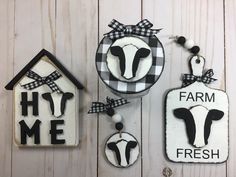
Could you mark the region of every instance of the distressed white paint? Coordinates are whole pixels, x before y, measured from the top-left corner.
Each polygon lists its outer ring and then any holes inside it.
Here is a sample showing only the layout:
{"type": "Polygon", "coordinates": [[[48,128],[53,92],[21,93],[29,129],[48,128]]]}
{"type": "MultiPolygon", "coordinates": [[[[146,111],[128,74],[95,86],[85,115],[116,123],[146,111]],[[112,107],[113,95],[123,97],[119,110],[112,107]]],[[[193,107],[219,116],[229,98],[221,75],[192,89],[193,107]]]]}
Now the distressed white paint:
{"type": "MultiPolygon", "coordinates": [[[[1,0],[0,5],[0,23],[3,24],[0,29],[0,56],[1,64],[0,91],[1,97],[0,102],[1,108],[0,125],[1,129],[0,140],[0,177],[6,177],[10,176],[17,177],[62,177],[66,176],[77,177],[95,177],[126,176],[135,177],[143,176],[147,177],[162,176],[163,167],[171,167],[174,177],[234,177],[236,172],[235,129],[235,105],[235,61],[236,36],[235,21],[236,17],[235,8],[235,0],[202,0],[198,1],[172,0],[145,0],[141,1],[131,0],[121,0],[117,1],[109,0],[96,1],[92,0],[65,0],[61,1],[47,0],[27,0],[23,2],[18,0],[1,0]],[[126,129],[138,138],[139,142],[142,135],[142,159],[128,169],[121,170],[111,166],[104,158],[104,140],[114,132],[113,126],[101,115],[97,127],[96,115],[86,116],[91,102],[97,99],[98,91],[97,83],[98,79],[94,64],[94,57],[98,42],[98,28],[99,30],[99,38],[102,39],[103,34],[110,30],[107,25],[113,17],[126,24],[133,24],[145,17],[154,23],[154,28],[164,28],[158,35],[165,47],[166,64],[163,74],[147,96],[142,98],[142,113],[140,99],[132,100],[132,104],[127,105],[127,109],[119,109],[124,117],[126,129]],[[213,165],[203,164],[178,164],[169,162],[165,156],[163,116],[163,96],[167,89],[181,86],[180,74],[188,72],[187,58],[190,53],[170,42],[169,35],[183,35],[194,40],[201,49],[200,54],[206,58],[206,68],[213,68],[218,80],[211,86],[222,89],[226,86],[230,102],[230,148],[229,159],[226,163],[213,165]],[[3,89],[7,82],[42,48],[47,49],[56,55],[63,64],[86,86],[86,90],[80,94],[80,136],[81,146],[69,150],[61,148],[25,149],[16,148],[12,142],[12,93],[3,89]],[[226,40],[225,47],[224,52],[224,39],[226,40]],[[225,15],[225,27],[224,24],[224,13],[225,15]]],[[[99,94],[102,102],[107,95],[114,96],[100,83],[99,94]]]]}
{"type": "MultiPolygon", "coordinates": [[[[166,150],[168,158],[173,161],[178,162],[207,162],[216,163],[223,162],[227,159],[228,155],[228,99],[226,93],[220,90],[213,89],[205,86],[202,82],[196,82],[186,87],[170,91],[167,95],[166,106],[166,150]],[[212,109],[216,109],[224,112],[224,115],[222,119],[218,121],[213,121],[211,128],[211,132],[208,141],[208,145],[204,146],[204,149],[211,150],[215,150],[219,149],[220,153],[220,158],[211,158],[207,159],[201,158],[192,158],[189,156],[186,157],[184,156],[177,157],[177,148],[189,149],[193,150],[195,149],[188,141],[188,137],[186,133],[186,127],[185,122],[181,119],[176,118],[172,112],[177,108],[185,108],[189,109],[193,107],[199,105],[203,106],[209,110],[212,109]],[[187,99],[180,99],[180,92],[186,92],[186,98],[187,98],[189,92],[196,96],[196,92],[208,93],[208,95],[215,94],[215,102],[204,102],[200,99],[195,99],[194,96],[195,102],[191,99],[185,100],[187,99]]],[[[197,117],[205,118],[205,111],[198,111],[197,117]]],[[[196,130],[197,132],[202,130],[196,130]]]]}
{"type": "Polygon", "coordinates": [[[193,56],[190,61],[192,70],[192,74],[196,76],[202,76],[205,63],[205,59],[203,57],[199,56],[193,56]]]}
{"type": "MultiPolygon", "coordinates": [[[[34,145],[34,136],[30,137],[27,137],[27,144],[23,146],[52,146],[51,145],[51,136],[50,131],[51,127],[50,122],[52,120],[64,120],[64,125],[58,125],[58,129],[63,129],[63,134],[58,135],[58,139],[65,139],[65,146],[74,146],[78,144],[78,116],[77,107],[79,107],[79,97],[77,89],[75,85],[56,67],[50,63],[46,57],[45,57],[42,59],[32,67],[32,71],[33,71],[43,77],[45,77],[49,75],[56,70],[59,71],[62,76],[58,79],[53,81],[58,85],[62,91],[66,92],[70,92],[74,94],[73,98],[67,101],[64,114],[60,118],[56,118],[51,112],[50,106],[47,100],[42,98],[42,94],[48,92],[52,93],[50,89],[47,85],[43,85],[34,89],[30,91],[25,89],[20,85],[23,85],[31,82],[35,80],[29,78],[25,76],[16,84],[13,91],[14,93],[14,106],[15,110],[14,115],[14,138],[17,145],[21,146],[20,140],[21,138],[19,121],[24,120],[30,129],[37,119],[41,121],[40,128],[40,145],[34,145]],[[28,101],[32,100],[32,92],[38,92],[38,109],[39,115],[35,117],[32,113],[32,106],[28,106],[28,116],[22,116],[22,108],[20,104],[21,100],[21,92],[28,92],[28,101]]],[[[60,103],[55,104],[54,104],[56,112],[59,109],[60,103]]]]}

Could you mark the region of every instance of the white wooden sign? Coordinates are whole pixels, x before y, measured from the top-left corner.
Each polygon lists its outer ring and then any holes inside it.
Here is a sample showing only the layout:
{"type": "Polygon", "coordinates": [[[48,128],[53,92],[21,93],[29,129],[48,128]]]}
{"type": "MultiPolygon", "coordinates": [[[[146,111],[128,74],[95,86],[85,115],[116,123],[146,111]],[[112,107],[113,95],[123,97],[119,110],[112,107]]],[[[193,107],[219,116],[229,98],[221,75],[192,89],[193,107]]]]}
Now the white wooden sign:
{"type": "Polygon", "coordinates": [[[125,25],[113,19],[109,26],[114,29],[110,32],[104,35],[105,37],[101,40],[96,53],[96,68],[101,79],[107,87],[109,87],[112,92],[121,97],[127,98],[131,98],[140,97],[146,95],[151,87],[155,84],[161,75],[164,68],[164,49],[159,39],[155,36],[160,30],[155,29],[151,29],[152,25],[148,20],[144,19],[136,25],[125,25]]]}
{"type": "Polygon", "coordinates": [[[59,63],[54,56],[47,51],[43,49],[39,54],[18,73],[6,87],[9,90],[13,90],[14,94],[14,136],[15,144],[19,146],[74,146],[78,144],[78,140],[79,114],[78,110],[79,106],[79,89],[83,89],[83,86],[59,63]]]}
{"type": "Polygon", "coordinates": [[[126,132],[119,132],[114,134],[107,140],[105,148],[105,154],[109,162],[116,167],[122,168],[126,168],[134,164],[137,160],[139,156],[140,150],[140,148],[138,142],[134,136],[126,132]]]}
{"type": "Polygon", "coordinates": [[[191,60],[192,74],[193,74],[191,79],[190,76],[186,76],[187,80],[194,83],[179,89],[173,89],[167,94],[166,101],[166,152],[169,159],[175,162],[189,162],[212,163],[221,163],[227,160],[228,156],[228,99],[227,95],[224,91],[210,88],[203,83],[209,81],[211,76],[202,75],[205,59],[195,55],[191,60]]]}

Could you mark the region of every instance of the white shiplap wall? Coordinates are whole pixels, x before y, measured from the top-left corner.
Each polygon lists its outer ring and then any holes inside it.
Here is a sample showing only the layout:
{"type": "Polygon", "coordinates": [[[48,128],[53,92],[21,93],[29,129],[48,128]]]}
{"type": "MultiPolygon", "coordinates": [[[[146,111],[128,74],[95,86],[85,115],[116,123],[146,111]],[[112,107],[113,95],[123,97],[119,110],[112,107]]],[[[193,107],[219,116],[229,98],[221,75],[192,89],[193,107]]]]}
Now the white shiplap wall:
{"type": "Polygon", "coordinates": [[[236,63],[234,57],[234,52],[236,48],[236,0],[120,0],[23,0],[0,0],[0,91],[0,177],[63,177],[67,176],[74,177],[114,177],[118,176],[141,177],[161,177],[163,168],[170,167],[175,177],[236,177],[236,142],[234,138],[236,126],[235,116],[236,96],[235,72],[234,67],[236,63]],[[166,59],[164,72],[160,79],[147,96],[141,99],[135,99],[124,109],[120,109],[125,118],[125,129],[135,135],[141,144],[142,150],[142,156],[135,165],[127,169],[117,169],[108,164],[104,158],[103,149],[105,139],[114,132],[112,124],[105,115],[100,115],[98,120],[96,115],[87,115],[90,103],[95,100],[104,100],[107,95],[113,96],[98,78],[96,73],[94,64],[96,48],[104,33],[110,30],[106,25],[114,18],[126,24],[134,24],[145,17],[153,22],[155,28],[164,28],[158,35],[165,48],[166,59]],[[218,81],[211,86],[218,88],[226,89],[229,95],[230,101],[230,153],[228,162],[216,165],[196,164],[178,164],[169,162],[165,157],[164,146],[164,119],[163,115],[164,105],[164,97],[168,89],[181,86],[180,75],[189,71],[187,65],[187,58],[189,54],[168,39],[169,35],[184,35],[193,39],[201,48],[201,55],[206,57],[206,68],[213,68],[218,81]],[[36,148],[18,149],[12,142],[12,93],[3,89],[7,82],[33,57],[43,48],[50,50],[87,88],[81,92],[80,107],[80,145],[76,148],[36,148]]]}

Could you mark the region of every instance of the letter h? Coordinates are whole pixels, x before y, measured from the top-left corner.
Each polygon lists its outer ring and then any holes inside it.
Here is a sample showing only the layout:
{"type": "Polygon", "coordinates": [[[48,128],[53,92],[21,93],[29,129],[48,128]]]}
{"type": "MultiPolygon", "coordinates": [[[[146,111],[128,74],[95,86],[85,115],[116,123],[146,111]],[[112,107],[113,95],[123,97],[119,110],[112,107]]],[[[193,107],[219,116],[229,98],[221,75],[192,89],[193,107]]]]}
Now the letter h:
{"type": "Polygon", "coordinates": [[[27,92],[22,92],[21,94],[21,98],[22,114],[23,116],[27,116],[28,114],[28,106],[32,106],[33,108],[33,115],[36,116],[38,115],[38,92],[33,92],[32,95],[32,101],[28,101],[28,97],[27,92]]]}

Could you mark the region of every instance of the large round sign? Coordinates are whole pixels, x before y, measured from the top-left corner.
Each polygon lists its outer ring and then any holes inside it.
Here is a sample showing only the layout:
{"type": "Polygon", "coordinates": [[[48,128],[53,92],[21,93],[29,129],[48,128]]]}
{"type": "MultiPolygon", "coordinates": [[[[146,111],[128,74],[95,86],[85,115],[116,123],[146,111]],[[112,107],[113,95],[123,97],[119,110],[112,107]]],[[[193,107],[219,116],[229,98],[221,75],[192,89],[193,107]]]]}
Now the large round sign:
{"type": "Polygon", "coordinates": [[[147,91],[156,83],[160,76],[163,70],[164,66],[164,49],[160,41],[156,36],[146,37],[137,36],[133,35],[129,35],[119,39],[113,40],[105,36],[101,41],[98,47],[96,55],[96,67],[99,75],[102,81],[113,91],[120,96],[136,94],[137,95],[142,96],[141,92],[147,91]]]}

